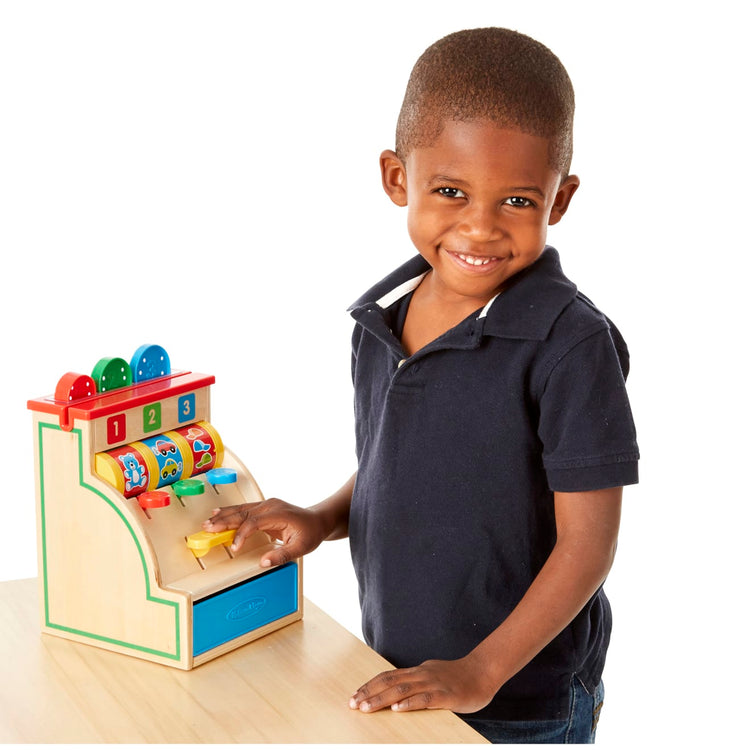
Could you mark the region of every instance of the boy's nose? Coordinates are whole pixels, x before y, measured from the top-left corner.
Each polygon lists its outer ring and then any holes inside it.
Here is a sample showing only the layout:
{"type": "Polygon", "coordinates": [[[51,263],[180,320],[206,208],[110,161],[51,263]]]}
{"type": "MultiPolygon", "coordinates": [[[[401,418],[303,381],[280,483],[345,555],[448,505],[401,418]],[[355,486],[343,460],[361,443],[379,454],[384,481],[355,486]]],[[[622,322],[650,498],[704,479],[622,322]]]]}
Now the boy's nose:
{"type": "Polygon", "coordinates": [[[466,206],[460,217],[458,229],[464,236],[477,242],[497,239],[501,232],[497,208],[493,205],[474,204],[466,206]]]}

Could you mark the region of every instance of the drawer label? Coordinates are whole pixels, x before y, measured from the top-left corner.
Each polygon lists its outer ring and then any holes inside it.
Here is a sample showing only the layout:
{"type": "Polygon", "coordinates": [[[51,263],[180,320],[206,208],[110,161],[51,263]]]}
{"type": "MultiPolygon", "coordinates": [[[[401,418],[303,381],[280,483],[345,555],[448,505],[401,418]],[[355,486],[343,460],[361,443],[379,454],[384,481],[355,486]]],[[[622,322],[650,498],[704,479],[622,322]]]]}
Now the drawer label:
{"type": "Polygon", "coordinates": [[[247,618],[256,614],[265,607],[267,600],[265,597],[254,597],[238,604],[229,611],[226,615],[227,620],[235,621],[247,618]]]}

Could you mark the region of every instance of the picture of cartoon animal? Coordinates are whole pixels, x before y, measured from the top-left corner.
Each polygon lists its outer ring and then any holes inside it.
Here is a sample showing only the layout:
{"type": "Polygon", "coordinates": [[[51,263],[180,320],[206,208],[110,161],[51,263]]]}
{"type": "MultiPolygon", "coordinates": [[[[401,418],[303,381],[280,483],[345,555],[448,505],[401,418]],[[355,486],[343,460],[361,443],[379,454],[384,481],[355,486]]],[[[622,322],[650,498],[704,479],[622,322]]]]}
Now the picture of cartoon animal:
{"type": "Polygon", "coordinates": [[[128,492],[137,488],[142,489],[147,485],[148,479],[145,468],[139,461],[133,452],[118,457],[123,466],[123,474],[125,478],[125,491],[128,492]]]}

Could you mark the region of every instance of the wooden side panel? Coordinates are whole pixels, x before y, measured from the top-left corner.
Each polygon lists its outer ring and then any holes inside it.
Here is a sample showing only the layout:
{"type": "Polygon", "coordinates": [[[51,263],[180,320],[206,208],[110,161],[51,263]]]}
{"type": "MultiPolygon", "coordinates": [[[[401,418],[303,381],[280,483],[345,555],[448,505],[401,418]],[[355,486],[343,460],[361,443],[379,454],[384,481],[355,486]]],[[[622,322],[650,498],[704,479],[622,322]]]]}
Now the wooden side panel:
{"type": "Polygon", "coordinates": [[[90,452],[84,427],[67,432],[54,425],[35,419],[36,440],[38,444],[37,489],[43,630],[68,638],[185,667],[189,666],[190,644],[186,644],[188,598],[178,592],[165,592],[158,589],[156,573],[149,544],[119,493],[91,475],[88,464],[90,452]]]}

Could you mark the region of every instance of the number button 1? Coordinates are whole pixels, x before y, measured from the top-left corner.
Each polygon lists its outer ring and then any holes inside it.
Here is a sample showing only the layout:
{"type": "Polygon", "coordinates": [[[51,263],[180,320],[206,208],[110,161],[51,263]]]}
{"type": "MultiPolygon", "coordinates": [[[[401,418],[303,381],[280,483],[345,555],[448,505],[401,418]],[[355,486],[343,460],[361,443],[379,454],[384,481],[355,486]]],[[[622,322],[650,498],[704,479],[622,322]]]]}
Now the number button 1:
{"type": "Polygon", "coordinates": [[[125,441],[126,427],[126,423],[125,414],[118,414],[108,418],[106,423],[107,443],[110,445],[125,441]]]}

